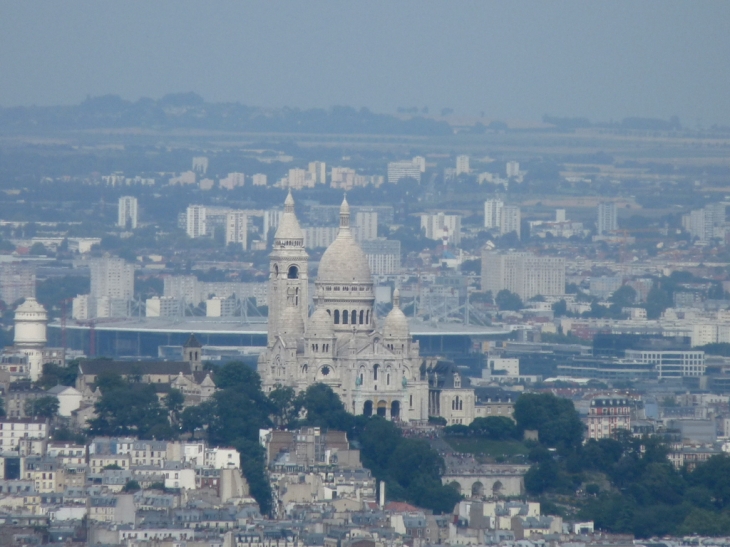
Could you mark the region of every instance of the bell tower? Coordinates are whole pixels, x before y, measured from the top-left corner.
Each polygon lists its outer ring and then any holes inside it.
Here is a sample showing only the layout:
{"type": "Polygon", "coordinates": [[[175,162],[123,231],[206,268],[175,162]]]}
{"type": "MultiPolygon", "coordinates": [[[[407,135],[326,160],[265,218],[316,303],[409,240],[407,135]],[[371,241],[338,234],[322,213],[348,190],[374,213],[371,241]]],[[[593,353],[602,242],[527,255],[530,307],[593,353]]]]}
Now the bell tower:
{"type": "Polygon", "coordinates": [[[286,309],[294,307],[301,318],[304,325],[308,317],[308,255],[304,248],[304,236],[297,219],[294,209],[294,200],[289,190],[284,206],[284,212],[282,216],[274,238],[273,248],[270,258],[268,343],[270,348],[281,329],[283,316],[286,309]]]}

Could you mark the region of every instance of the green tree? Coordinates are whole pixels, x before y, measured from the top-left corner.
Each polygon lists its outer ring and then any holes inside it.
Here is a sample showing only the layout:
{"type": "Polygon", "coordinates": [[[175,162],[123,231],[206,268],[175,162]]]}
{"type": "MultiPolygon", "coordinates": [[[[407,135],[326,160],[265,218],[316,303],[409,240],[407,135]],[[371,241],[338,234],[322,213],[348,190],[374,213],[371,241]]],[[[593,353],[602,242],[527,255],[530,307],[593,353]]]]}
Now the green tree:
{"type": "Polygon", "coordinates": [[[293,388],[289,387],[278,387],[270,392],[268,396],[272,409],[272,421],[278,427],[288,427],[294,424],[298,417],[301,407],[302,399],[297,397],[293,388]]]}
{"type": "Polygon", "coordinates": [[[59,406],[58,398],[54,396],[44,396],[39,398],[26,400],[24,406],[25,415],[33,417],[38,417],[53,418],[57,414],[59,406]]]}
{"type": "Polygon", "coordinates": [[[123,492],[127,493],[136,492],[142,489],[138,481],[134,480],[130,480],[128,481],[127,481],[123,488],[123,492]]]}
{"type": "Polygon", "coordinates": [[[135,435],[141,438],[169,439],[175,436],[169,424],[166,410],[161,406],[153,386],[148,384],[134,383],[125,381],[114,375],[100,376],[97,383],[102,391],[102,396],[95,405],[97,418],[90,421],[90,432],[96,435],[135,435]]]}
{"type": "Polygon", "coordinates": [[[520,296],[505,289],[503,289],[496,294],[495,302],[501,311],[520,311],[524,306],[520,296]]]}
{"type": "Polygon", "coordinates": [[[635,304],[637,293],[630,285],[623,285],[612,294],[609,300],[619,308],[626,307],[630,307],[635,304]]]}
{"type": "Polygon", "coordinates": [[[468,427],[471,433],[475,436],[484,437],[495,440],[505,440],[514,438],[518,436],[517,426],[513,420],[507,417],[501,416],[492,416],[484,418],[475,418],[468,427]]]}
{"type": "Polygon", "coordinates": [[[179,390],[175,389],[171,389],[169,393],[164,398],[164,403],[171,416],[173,423],[179,423],[180,419],[180,413],[182,412],[185,400],[184,394],[179,390]]]}
{"type": "Polygon", "coordinates": [[[543,393],[539,394],[527,393],[517,399],[514,409],[514,417],[520,432],[527,430],[537,430],[540,442],[548,446],[555,447],[569,448],[577,446],[582,442],[584,426],[573,404],[570,400],[557,397],[552,394],[543,393]]]}
{"type": "Polygon", "coordinates": [[[561,299],[560,301],[556,302],[551,306],[554,314],[556,317],[565,316],[567,313],[567,304],[565,300],[561,299]]]}
{"type": "Polygon", "coordinates": [[[193,440],[195,437],[195,432],[209,426],[213,421],[215,414],[215,403],[211,401],[207,401],[199,405],[189,406],[182,411],[180,420],[182,433],[191,433],[193,440]]]}
{"type": "Polygon", "coordinates": [[[353,418],[351,414],[347,413],[343,404],[339,397],[327,384],[315,383],[307,388],[301,398],[301,405],[306,412],[306,424],[321,427],[344,431],[348,431],[353,425],[353,418]]]}
{"type": "Polygon", "coordinates": [[[49,389],[57,385],[74,386],[78,372],[78,361],[72,361],[65,367],[52,363],[43,364],[41,377],[38,379],[37,384],[44,389],[49,389]]]}

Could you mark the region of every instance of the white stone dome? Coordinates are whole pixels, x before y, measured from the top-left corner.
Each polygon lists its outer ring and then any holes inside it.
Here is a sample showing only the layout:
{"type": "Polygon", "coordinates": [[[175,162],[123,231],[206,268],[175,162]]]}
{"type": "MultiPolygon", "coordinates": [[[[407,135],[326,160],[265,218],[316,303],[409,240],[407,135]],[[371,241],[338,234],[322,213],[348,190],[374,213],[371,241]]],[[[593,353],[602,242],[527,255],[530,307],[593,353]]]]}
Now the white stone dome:
{"type": "Polygon", "coordinates": [[[300,335],[304,333],[304,324],[300,310],[297,308],[289,305],[284,311],[281,318],[280,333],[285,336],[300,335]]]}
{"type": "Polygon", "coordinates": [[[408,321],[406,316],[400,308],[399,291],[400,290],[396,289],[393,300],[395,301],[392,309],[387,315],[384,323],[383,332],[385,338],[409,338],[410,336],[408,321]]]}
{"type": "Polygon", "coordinates": [[[331,317],[324,308],[317,308],[310,317],[307,327],[307,336],[319,338],[324,338],[333,336],[333,323],[331,317]]]}
{"type": "Polygon", "coordinates": [[[345,284],[350,283],[372,283],[372,277],[367,257],[353,237],[349,225],[350,209],[346,199],[344,199],[340,211],[340,228],[336,239],[327,249],[320,260],[317,279],[318,283],[345,284]]]}

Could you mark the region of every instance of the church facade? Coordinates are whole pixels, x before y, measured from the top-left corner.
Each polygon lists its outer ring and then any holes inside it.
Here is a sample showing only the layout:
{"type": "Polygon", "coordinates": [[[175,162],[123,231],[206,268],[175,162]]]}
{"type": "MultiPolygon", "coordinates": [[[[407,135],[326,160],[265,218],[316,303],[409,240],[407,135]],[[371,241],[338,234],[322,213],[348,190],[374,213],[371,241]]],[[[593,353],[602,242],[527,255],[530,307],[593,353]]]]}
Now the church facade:
{"type": "Polygon", "coordinates": [[[422,365],[418,342],[412,340],[407,320],[400,308],[398,290],[394,294],[394,306],[379,329],[376,321],[374,288],[367,257],[353,237],[350,227],[350,208],[345,198],[340,209],[340,225],[337,237],[322,256],[315,285],[314,310],[310,317],[308,311],[309,295],[308,256],[304,248],[304,236],[294,210],[294,201],[290,192],[285,201],[285,209],[275,236],[270,261],[268,345],[259,357],[258,368],[264,390],[268,392],[280,386],[287,386],[301,392],[316,382],[327,384],[337,393],[348,411],[354,414],[380,415],[390,419],[408,422],[428,420],[429,387],[422,365]]]}

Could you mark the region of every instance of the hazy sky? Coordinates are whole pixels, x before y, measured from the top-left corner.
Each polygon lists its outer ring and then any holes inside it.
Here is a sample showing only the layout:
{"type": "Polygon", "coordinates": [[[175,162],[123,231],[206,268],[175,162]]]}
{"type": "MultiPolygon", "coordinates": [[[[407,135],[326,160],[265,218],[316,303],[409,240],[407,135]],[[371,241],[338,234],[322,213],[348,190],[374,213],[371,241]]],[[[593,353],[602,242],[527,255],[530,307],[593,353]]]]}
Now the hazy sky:
{"type": "Polygon", "coordinates": [[[0,0],[0,106],[74,104],[89,95],[116,94],[135,100],[141,96],[157,98],[169,92],[194,91],[210,101],[233,101],[262,106],[328,107],[337,103],[392,113],[399,106],[428,106],[432,112],[448,106],[465,115],[483,112],[490,119],[539,119],[542,115],[585,116],[597,121],[634,116],[668,117],[677,113],[686,125],[730,122],[730,1],[702,1],[460,1],[247,1],[125,0],[55,1],[0,0]]]}

